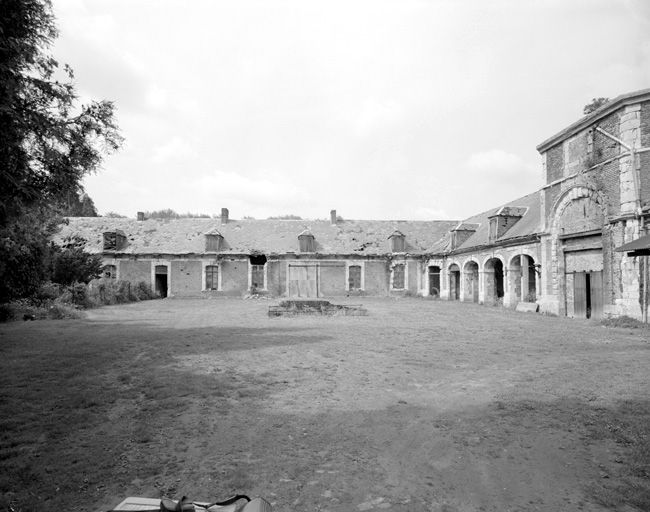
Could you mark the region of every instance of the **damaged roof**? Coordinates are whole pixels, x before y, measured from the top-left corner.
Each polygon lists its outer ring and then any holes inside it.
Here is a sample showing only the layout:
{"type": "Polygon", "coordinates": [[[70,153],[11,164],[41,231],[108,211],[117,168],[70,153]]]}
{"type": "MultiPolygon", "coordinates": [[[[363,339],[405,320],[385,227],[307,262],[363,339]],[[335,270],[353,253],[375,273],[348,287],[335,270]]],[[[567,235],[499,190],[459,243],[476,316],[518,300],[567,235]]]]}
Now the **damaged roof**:
{"type": "Polygon", "coordinates": [[[199,218],[177,219],[151,219],[142,221],[124,218],[92,217],[76,217],[69,220],[55,237],[55,241],[71,235],[78,235],[87,240],[86,250],[93,253],[103,253],[103,233],[118,230],[125,232],[127,244],[117,252],[121,254],[206,254],[205,234],[220,234],[223,238],[220,254],[249,254],[253,253],[280,254],[299,252],[298,236],[306,231],[310,232],[314,237],[316,252],[323,254],[345,254],[376,255],[390,253],[390,242],[388,238],[397,230],[405,235],[405,252],[413,254],[424,253],[451,229],[457,225],[459,221],[397,221],[343,220],[334,225],[328,220],[280,220],[276,219],[260,220],[250,219],[236,220],[230,219],[225,225],[218,219],[199,218]]]}
{"type": "Polygon", "coordinates": [[[443,254],[453,252],[465,252],[474,248],[478,249],[484,246],[497,244],[519,238],[533,235],[541,231],[540,198],[539,192],[535,192],[466,219],[457,224],[452,230],[456,231],[467,230],[474,230],[473,234],[456,249],[451,252],[451,236],[449,232],[430,247],[430,252],[436,254],[443,254]],[[505,215],[514,212],[522,217],[507,231],[492,244],[488,244],[489,224],[489,218],[501,213],[505,215]]]}

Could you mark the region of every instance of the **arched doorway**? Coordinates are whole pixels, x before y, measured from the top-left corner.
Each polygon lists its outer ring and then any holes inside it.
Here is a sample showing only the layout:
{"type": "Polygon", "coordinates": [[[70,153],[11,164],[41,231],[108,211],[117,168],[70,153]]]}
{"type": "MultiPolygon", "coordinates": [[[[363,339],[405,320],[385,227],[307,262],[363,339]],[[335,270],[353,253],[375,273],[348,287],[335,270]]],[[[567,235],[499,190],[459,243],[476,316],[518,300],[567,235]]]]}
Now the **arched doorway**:
{"type": "Polygon", "coordinates": [[[456,264],[452,264],[449,268],[449,300],[460,300],[460,267],[456,264]]]}
{"type": "Polygon", "coordinates": [[[598,319],[602,317],[606,296],[604,286],[607,281],[608,268],[605,264],[603,227],[606,222],[606,214],[603,200],[598,193],[586,187],[580,186],[568,190],[557,203],[551,231],[553,238],[552,245],[556,255],[556,263],[553,269],[555,279],[552,286],[558,300],[558,312],[570,317],[598,319]]]}
{"type": "Polygon", "coordinates": [[[441,270],[439,266],[428,266],[428,273],[429,295],[433,297],[439,297],[440,293],[440,284],[441,286],[440,277],[440,272],[441,270]]]}
{"type": "Polygon", "coordinates": [[[485,276],[485,302],[488,304],[502,304],[504,295],[504,281],[503,264],[499,258],[491,258],[486,261],[484,268],[485,276]]]}
{"type": "Polygon", "coordinates": [[[474,261],[468,261],[465,265],[463,270],[464,278],[464,287],[463,300],[470,302],[479,302],[479,265],[474,261]]]}
{"type": "Polygon", "coordinates": [[[516,256],[511,259],[508,269],[509,290],[511,291],[511,300],[513,306],[520,302],[535,302],[537,299],[537,274],[534,259],[530,256],[522,254],[516,256]]]}

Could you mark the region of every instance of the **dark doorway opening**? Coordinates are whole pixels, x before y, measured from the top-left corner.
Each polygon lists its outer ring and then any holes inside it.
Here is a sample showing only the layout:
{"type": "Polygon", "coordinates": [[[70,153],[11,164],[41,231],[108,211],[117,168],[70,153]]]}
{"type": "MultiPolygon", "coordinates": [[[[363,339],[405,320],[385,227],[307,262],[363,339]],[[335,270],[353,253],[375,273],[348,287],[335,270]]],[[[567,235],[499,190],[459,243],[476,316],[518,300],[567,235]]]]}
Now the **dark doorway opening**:
{"type": "Polygon", "coordinates": [[[494,274],[496,297],[501,299],[504,295],[503,265],[500,259],[494,259],[494,274]]]}
{"type": "Polygon", "coordinates": [[[155,267],[155,293],[163,298],[167,297],[168,293],[168,285],[167,266],[163,265],[160,265],[155,267]]]}
{"type": "Polygon", "coordinates": [[[429,295],[431,296],[438,297],[440,293],[440,266],[431,266],[428,268],[429,272],[429,295]]]}

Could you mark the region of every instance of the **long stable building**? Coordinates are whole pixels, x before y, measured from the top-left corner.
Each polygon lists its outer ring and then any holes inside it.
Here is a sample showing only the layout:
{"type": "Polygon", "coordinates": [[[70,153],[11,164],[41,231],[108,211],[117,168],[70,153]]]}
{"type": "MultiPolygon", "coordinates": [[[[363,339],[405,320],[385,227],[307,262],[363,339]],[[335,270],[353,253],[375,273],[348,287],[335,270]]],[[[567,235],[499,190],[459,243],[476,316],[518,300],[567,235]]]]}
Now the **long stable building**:
{"type": "Polygon", "coordinates": [[[353,294],[384,295],[408,293],[511,307],[521,302],[535,303],[543,313],[589,318],[626,315],[647,321],[648,301],[648,240],[650,216],[650,89],[622,95],[538,145],[547,183],[538,191],[462,221],[368,221],[340,220],[333,209],[328,220],[232,220],[224,207],[221,219],[145,220],[141,214],[137,219],[99,218],[70,218],[57,237],[78,234],[88,241],[87,250],[103,255],[107,278],[149,282],[161,296],[242,295],[252,292],[291,297],[333,297],[353,294]]]}

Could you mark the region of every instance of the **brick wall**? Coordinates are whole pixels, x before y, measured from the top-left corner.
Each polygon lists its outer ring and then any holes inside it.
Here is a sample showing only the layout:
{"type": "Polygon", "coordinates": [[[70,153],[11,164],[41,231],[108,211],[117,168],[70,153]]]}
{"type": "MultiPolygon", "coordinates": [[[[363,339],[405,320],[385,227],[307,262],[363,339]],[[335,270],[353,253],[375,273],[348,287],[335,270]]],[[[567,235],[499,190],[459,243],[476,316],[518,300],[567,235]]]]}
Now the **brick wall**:
{"type": "Polygon", "coordinates": [[[320,265],[320,292],[323,297],[331,296],[340,296],[346,294],[346,269],[345,262],[333,264],[324,263],[320,265]]]}
{"type": "MultiPolygon", "coordinates": [[[[610,138],[599,132],[594,130],[593,135],[593,146],[592,165],[596,164],[616,156],[620,153],[620,145],[610,138]]],[[[616,137],[620,136],[619,124],[620,114],[618,111],[598,121],[598,126],[610,134],[616,137]]]]}
{"type": "Polygon", "coordinates": [[[607,215],[614,217],[620,214],[620,174],[619,161],[615,160],[599,167],[589,174],[589,179],[592,179],[597,189],[601,190],[605,193],[607,202],[607,215]]]}
{"type": "MultiPolygon", "coordinates": [[[[641,168],[641,175],[640,186],[641,190],[642,206],[650,206],[650,152],[646,152],[638,155],[641,168]]],[[[641,136],[641,143],[642,147],[650,147],[650,102],[645,102],[641,104],[641,118],[640,122],[641,136]]]]}
{"type": "Polygon", "coordinates": [[[225,295],[242,295],[248,291],[248,260],[227,260],[221,262],[221,276],[222,280],[221,285],[221,292],[225,295]]]}
{"type": "Polygon", "coordinates": [[[267,289],[269,294],[273,296],[280,296],[284,293],[285,285],[285,281],[282,280],[281,275],[282,262],[275,260],[271,261],[267,261],[267,289]]]}
{"type": "Polygon", "coordinates": [[[546,180],[547,184],[563,177],[564,167],[564,149],[562,144],[559,144],[546,151],[546,171],[547,175],[546,180]]]}
{"type": "Polygon", "coordinates": [[[173,295],[184,296],[200,294],[202,286],[203,275],[202,274],[202,265],[200,260],[171,260],[171,292],[173,295]]]}
{"type": "Polygon", "coordinates": [[[377,295],[387,294],[388,290],[388,283],[389,275],[387,271],[387,266],[385,261],[376,261],[366,261],[365,266],[365,291],[370,295],[378,294],[377,295]]]}
{"type": "Polygon", "coordinates": [[[143,281],[149,284],[151,283],[151,260],[144,261],[132,260],[123,260],[119,262],[119,275],[121,280],[135,282],[143,281]]]}

